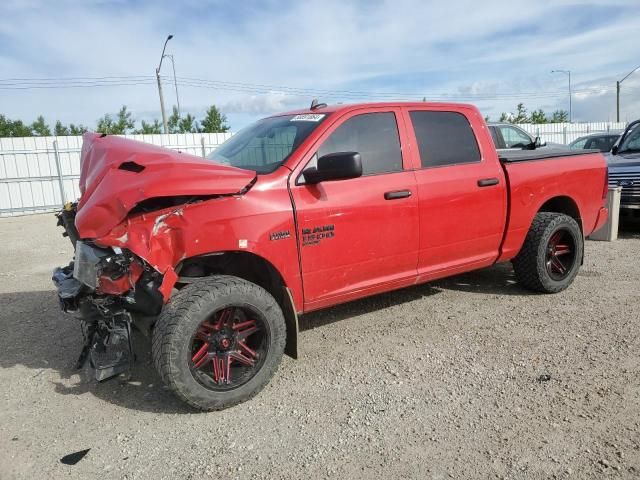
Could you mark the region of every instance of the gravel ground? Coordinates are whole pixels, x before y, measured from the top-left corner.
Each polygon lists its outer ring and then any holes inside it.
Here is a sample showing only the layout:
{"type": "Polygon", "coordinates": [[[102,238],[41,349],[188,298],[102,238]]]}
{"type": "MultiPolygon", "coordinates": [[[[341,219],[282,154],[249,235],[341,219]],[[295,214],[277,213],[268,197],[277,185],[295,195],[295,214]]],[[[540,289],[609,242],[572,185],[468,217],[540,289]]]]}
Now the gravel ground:
{"type": "Polygon", "coordinates": [[[640,225],[627,225],[621,239],[615,243],[587,242],[585,264],[571,289],[553,296],[533,295],[515,285],[509,264],[359,301],[301,318],[301,360],[285,359],[270,385],[255,399],[223,412],[199,414],[185,407],[164,389],[152,365],[147,340],[135,339],[143,350],[130,381],[114,380],[98,385],[72,369],[82,344],[79,326],[59,311],[50,278],[52,267],[66,263],[73,253],[68,240],[62,238],[51,215],[1,219],[0,326],[0,478],[373,478],[640,478],[640,225]],[[90,448],[88,455],[73,467],[59,463],[62,455],[90,448]]]}

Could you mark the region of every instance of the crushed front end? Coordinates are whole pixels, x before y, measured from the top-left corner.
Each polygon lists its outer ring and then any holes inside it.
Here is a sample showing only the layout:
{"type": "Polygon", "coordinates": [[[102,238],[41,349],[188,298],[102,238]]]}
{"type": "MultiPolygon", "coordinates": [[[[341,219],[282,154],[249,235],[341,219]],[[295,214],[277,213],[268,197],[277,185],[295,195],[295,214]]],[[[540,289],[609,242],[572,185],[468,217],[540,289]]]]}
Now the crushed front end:
{"type": "MultiPolygon", "coordinates": [[[[75,250],[74,259],[68,266],[55,269],[53,276],[62,309],[79,317],[86,341],[78,362],[79,368],[88,360],[95,369],[97,380],[103,380],[128,370],[134,358],[131,347],[131,327],[136,327],[148,335],[155,320],[173,292],[178,277],[174,268],[185,258],[190,247],[198,244],[197,230],[184,217],[183,212],[192,204],[218,198],[231,198],[245,193],[256,180],[255,172],[218,164],[198,157],[119,137],[87,132],[84,136],[80,162],[80,177],[78,185],[81,195],[77,203],[67,204],[57,215],[59,225],[63,227],[75,250]]],[[[209,211],[197,223],[210,217],[209,211]]]]}
{"type": "Polygon", "coordinates": [[[158,315],[163,305],[163,297],[159,290],[162,283],[162,275],[127,249],[116,247],[103,247],[89,240],[80,240],[74,225],[74,219],[77,206],[69,203],[57,216],[59,225],[63,226],[75,249],[74,259],[69,265],[54,269],[52,280],[56,286],[62,310],[75,315],[80,321],[84,338],[84,344],[76,366],[81,369],[88,360],[94,370],[96,379],[101,381],[128,371],[134,359],[131,341],[131,328],[134,323],[139,326],[145,325],[144,320],[158,315]]]}

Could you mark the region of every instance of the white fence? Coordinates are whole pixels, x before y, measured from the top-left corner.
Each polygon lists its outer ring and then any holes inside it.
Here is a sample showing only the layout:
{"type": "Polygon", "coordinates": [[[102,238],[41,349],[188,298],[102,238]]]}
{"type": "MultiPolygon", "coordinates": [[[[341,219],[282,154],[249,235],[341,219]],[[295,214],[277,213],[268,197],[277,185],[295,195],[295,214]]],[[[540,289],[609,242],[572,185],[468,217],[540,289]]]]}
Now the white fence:
{"type": "MultiPolygon", "coordinates": [[[[46,137],[0,138],[0,216],[5,216],[52,211],[58,209],[64,202],[78,199],[79,160],[82,141],[82,136],[69,136],[67,137],[46,137]]],[[[232,134],[178,134],[156,135],[126,135],[126,137],[204,157],[232,134]]],[[[593,123],[553,124],[518,124],[534,136],[540,136],[542,141],[566,144],[585,134],[601,131],[615,131],[624,129],[626,123],[604,122],[593,123]]]]}
{"type": "MultiPolygon", "coordinates": [[[[45,212],[59,209],[64,202],[76,200],[79,196],[78,182],[80,167],[81,136],[66,136],[64,137],[44,137],[0,138],[0,216],[6,216],[45,212]]],[[[230,133],[198,134],[129,135],[125,137],[201,156],[208,154],[231,135],[230,133]]]]}
{"type": "Polygon", "coordinates": [[[582,136],[596,132],[623,131],[626,126],[626,122],[591,122],[589,123],[565,123],[543,124],[518,124],[518,126],[524,129],[532,135],[540,137],[543,142],[549,142],[561,144],[567,144],[582,136]]]}

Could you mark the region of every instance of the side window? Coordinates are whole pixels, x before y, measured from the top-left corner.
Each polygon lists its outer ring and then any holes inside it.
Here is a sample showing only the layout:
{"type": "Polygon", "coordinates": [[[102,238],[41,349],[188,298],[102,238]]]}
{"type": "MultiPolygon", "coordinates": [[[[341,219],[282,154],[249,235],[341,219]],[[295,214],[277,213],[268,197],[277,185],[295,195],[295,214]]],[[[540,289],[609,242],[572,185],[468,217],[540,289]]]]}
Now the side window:
{"type": "Polygon", "coordinates": [[[501,148],[500,146],[501,142],[498,136],[497,128],[495,127],[489,126],[489,131],[490,131],[493,142],[496,149],[501,148]]]}
{"type": "Polygon", "coordinates": [[[523,148],[532,142],[532,139],[524,132],[517,128],[508,126],[501,126],[500,129],[505,142],[506,148],[523,148]]]}
{"type": "Polygon", "coordinates": [[[418,145],[422,167],[430,167],[480,162],[481,158],[475,136],[466,117],[458,112],[431,111],[411,111],[410,115],[418,145]]]}
{"type": "Polygon", "coordinates": [[[576,141],[570,145],[570,149],[575,150],[577,150],[584,149],[588,138],[583,138],[585,139],[580,139],[576,141]]]}
{"type": "Polygon", "coordinates": [[[355,116],[347,120],[334,131],[323,143],[317,153],[318,157],[337,152],[357,152],[361,154],[363,169],[363,175],[368,175],[380,173],[401,171],[403,168],[399,137],[395,114],[391,112],[383,113],[368,113],[355,116]]]}
{"type": "Polygon", "coordinates": [[[606,139],[603,152],[608,152],[610,151],[617,140],[618,136],[608,136],[610,137],[606,137],[606,139]]]}
{"type": "Polygon", "coordinates": [[[593,137],[586,143],[584,149],[596,149],[601,150],[603,142],[603,139],[600,137],[593,137]]]}

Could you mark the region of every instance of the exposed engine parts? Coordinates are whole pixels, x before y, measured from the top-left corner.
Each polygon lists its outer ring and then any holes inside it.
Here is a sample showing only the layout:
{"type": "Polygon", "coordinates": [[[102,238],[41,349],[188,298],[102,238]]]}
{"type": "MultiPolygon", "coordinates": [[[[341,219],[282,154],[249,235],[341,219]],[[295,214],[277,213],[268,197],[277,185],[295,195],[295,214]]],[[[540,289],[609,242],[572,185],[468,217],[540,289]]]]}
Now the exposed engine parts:
{"type": "Polygon", "coordinates": [[[81,369],[88,359],[98,382],[129,371],[134,358],[131,345],[131,329],[136,316],[156,316],[160,311],[164,300],[159,290],[163,276],[129,251],[118,248],[102,248],[87,242],[78,240],[73,228],[68,228],[69,223],[72,227],[74,211],[72,207],[57,214],[60,223],[65,227],[65,232],[75,244],[75,259],[69,265],[55,269],[52,279],[57,287],[62,310],[74,314],[79,318],[85,341],[76,366],[81,369]]]}

